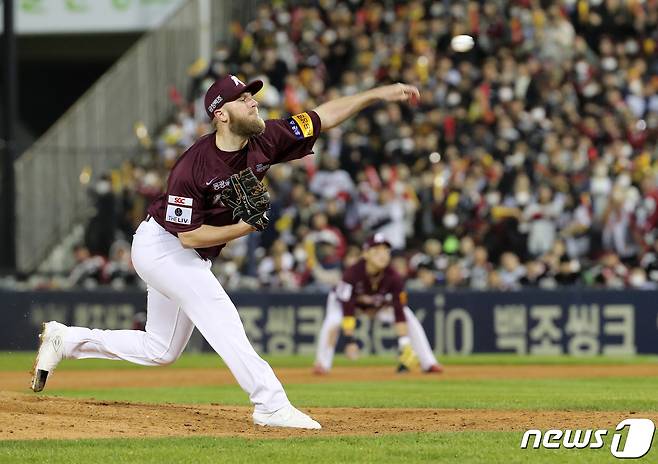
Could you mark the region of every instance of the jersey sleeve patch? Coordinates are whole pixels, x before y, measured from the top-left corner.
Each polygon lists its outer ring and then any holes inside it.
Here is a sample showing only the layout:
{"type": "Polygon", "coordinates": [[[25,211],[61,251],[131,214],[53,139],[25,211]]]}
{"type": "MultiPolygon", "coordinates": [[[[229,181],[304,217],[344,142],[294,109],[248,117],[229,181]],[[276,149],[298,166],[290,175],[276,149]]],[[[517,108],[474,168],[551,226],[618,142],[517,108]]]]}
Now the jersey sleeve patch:
{"type": "Polygon", "coordinates": [[[179,224],[190,225],[192,217],[192,208],[186,207],[182,207],[174,205],[169,204],[167,207],[165,219],[168,222],[179,224]]]}
{"type": "Polygon", "coordinates": [[[193,200],[192,198],[170,195],[168,195],[168,203],[179,206],[192,206],[193,204],[193,200]]]}
{"type": "Polygon", "coordinates": [[[312,119],[308,113],[304,112],[293,116],[287,120],[293,133],[297,139],[301,139],[311,137],[314,135],[314,128],[312,119]]]}

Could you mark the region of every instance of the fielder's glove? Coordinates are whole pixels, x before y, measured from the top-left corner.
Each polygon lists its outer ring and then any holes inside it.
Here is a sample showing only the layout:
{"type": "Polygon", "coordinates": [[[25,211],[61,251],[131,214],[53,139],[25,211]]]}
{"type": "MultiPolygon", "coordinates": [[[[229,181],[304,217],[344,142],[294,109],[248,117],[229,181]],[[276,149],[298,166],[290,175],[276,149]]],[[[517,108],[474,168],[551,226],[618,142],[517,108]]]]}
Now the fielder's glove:
{"type": "Polygon", "coordinates": [[[398,365],[397,372],[406,372],[418,368],[420,364],[416,354],[413,350],[410,344],[408,344],[400,348],[398,358],[398,365]]]}
{"type": "Polygon", "coordinates": [[[223,204],[232,210],[233,218],[239,218],[254,227],[260,231],[264,230],[269,224],[269,220],[267,216],[267,212],[270,208],[270,196],[264,184],[256,178],[250,167],[230,177],[230,185],[222,190],[220,198],[223,204]]]}

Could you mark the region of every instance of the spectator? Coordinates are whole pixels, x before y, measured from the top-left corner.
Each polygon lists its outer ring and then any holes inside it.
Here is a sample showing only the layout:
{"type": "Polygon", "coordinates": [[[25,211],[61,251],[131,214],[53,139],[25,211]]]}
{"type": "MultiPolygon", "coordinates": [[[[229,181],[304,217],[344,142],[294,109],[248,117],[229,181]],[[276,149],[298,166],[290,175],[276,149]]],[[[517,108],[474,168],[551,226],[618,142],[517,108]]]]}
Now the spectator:
{"type": "Polygon", "coordinates": [[[337,262],[345,255],[347,243],[345,238],[339,229],[330,225],[326,213],[316,213],[311,220],[313,226],[306,239],[316,244],[323,243],[331,244],[335,250],[335,257],[330,259],[337,262]]]}
{"type": "Polygon", "coordinates": [[[656,282],[651,281],[647,279],[646,271],[640,267],[636,267],[631,270],[629,274],[628,280],[628,284],[631,288],[635,289],[644,290],[655,290],[658,286],[656,282]]]}
{"type": "Polygon", "coordinates": [[[119,224],[118,220],[119,216],[117,209],[117,200],[113,191],[110,175],[105,173],[98,181],[95,185],[91,195],[92,195],[95,208],[95,214],[90,221],[85,232],[85,243],[91,254],[101,256],[108,256],[110,248],[115,239],[119,224]]]}
{"type": "Polygon", "coordinates": [[[608,288],[623,288],[628,277],[628,269],[621,261],[618,255],[612,252],[609,252],[600,258],[599,263],[591,269],[589,280],[596,285],[608,288]]]}
{"type": "Polygon", "coordinates": [[[339,163],[337,159],[330,157],[324,157],[324,167],[314,175],[309,186],[310,191],[320,198],[327,200],[339,198],[343,201],[347,201],[355,194],[355,185],[347,172],[339,168],[339,163]]]}
{"type": "Polygon", "coordinates": [[[520,282],[525,275],[525,268],[520,262],[518,256],[510,252],[505,252],[501,258],[501,266],[498,272],[500,280],[500,288],[507,290],[514,290],[519,289],[521,285],[520,282]]]}
{"type": "Polygon", "coordinates": [[[445,285],[447,289],[455,289],[463,287],[465,282],[464,277],[461,266],[457,263],[453,263],[447,268],[446,273],[445,285]]]}
{"type": "Polygon", "coordinates": [[[253,285],[257,267],[268,268],[284,243],[294,260],[293,272],[302,283],[329,282],[340,263],[354,258],[346,251],[376,230],[382,232],[407,257],[414,280],[482,289],[589,284],[621,287],[642,281],[640,267],[648,281],[658,282],[654,270],[658,196],[655,182],[658,169],[658,10],[654,0],[642,2],[514,2],[503,6],[496,2],[445,5],[431,2],[394,2],[394,8],[382,1],[261,5],[257,17],[216,48],[207,72],[196,71],[190,101],[180,101],[171,121],[153,138],[152,153],[139,157],[123,176],[112,173],[99,179],[92,194],[98,213],[87,226],[86,245],[104,260],[116,239],[129,239],[150,198],[164,187],[164,173],[192,138],[210,130],[200,101],[210,77],[229,72],[248,77],[263,75],[269,83],[262,93],[260,112],[269,117],[298,113],[341,92],[349,94],[381,82],[409,81],[421,88],[421,100],[414,110],[395,104],[375,106],[316,143],[317,158],[272,168],[269,177],[273,199],[272,224],[260,242],[245,243],[244,255],[237,254],[224,264],[236,274],[227,276],[236,285],[253,285]],[[464,54],[453,53],[447,44],[454,33],[469,33],[476,38],[476,49],[464,54]],[[256,254],[256,246],[269,250],[262,256],[256,254]]]}
{"type": "Polygon", "coordinates": [[[560,232],[560,236],[564,238],[568,255],[573,258],[580,258],[589,254],[591,241],[590,229],[592,224],[592,214],[589,194],[583,193],[580,197],[580,203],[573,209],[566,211],[565,225],[560,232]]]}
{"type": "Polygon", "coordinates": [[[552,188],[545,184],[539,187],[537,202],[531,202],[523,211],[524,220],[528,225],[528,252],[533,256],[539,256],[550,250],[556,237],[557,219],[561,212],[562,207],[559,200],[555,199],[552,188]]]}
{"type": "Polygon", "coordinates": [[[416,271],[416,276],[408,281],[407,288],[415,290],[426,290],[434,288],[438,283],[436,274],[432,267],[426,264],[420,264],[416,271]]]}
{"type": "Polygon", "coordinates": [[[285,243],[281,240],[277,240],[271,246],[270,253],[261,260],[258,266],[258,275],[261,286],[266,288],[275,289],[295,289],[299,288],[299,278],[295,273],[295,260],[293,255],[289,252],[285,243]]]}
{"type": "Polygon", "coordinates": [[[93,256],[88,248],[83,245],[77,245],[74,249],[74,253],[76,264],[69,277],[69,285],[73,287],[82,287],[86,289],[96,288],[99,284],[104,283],[103,278],[103,269],[105,265],[105,259],[101,256],[93,256]]]}
{"type": "Polygon", "coordinates": [[[474,249],[473,256],[473,262],[469,272],[469,285],[471,289],[482,290],[486,289],[488,285],[489,275],[492,271],[493,266],[491,264],[488,260],[488,254],[486,248],[481,246],[479,246],[474,249]]]}
{"type": "Polygon", "coordinates": [[[141,279],[138,279],[136,272],[133,267],[130,255],[130,244],[124,241],[116,241],[111,247],[109,255],[109,259],[102,269],[102,282],[107,283],[115,289],[123,289],[130,286],[140,285],[141,279]]]}
{"type": "Polygon", "coordinates": [[[658,239],[652,243],[652,248],[645,253],[642,257],[640,264],[646,275],[648,280],[658,284],[658,239]]]}

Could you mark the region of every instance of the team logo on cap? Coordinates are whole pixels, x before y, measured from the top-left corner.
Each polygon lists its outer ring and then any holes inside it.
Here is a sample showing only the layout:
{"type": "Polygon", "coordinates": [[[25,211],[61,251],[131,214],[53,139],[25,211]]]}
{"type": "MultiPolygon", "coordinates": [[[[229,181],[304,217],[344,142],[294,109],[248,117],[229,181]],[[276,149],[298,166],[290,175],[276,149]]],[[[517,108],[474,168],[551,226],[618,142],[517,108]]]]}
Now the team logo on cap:
{"type": "Polygon", "coordinates": [[[240,79],[233,75],[230,75],[230,77],[236,86],[237,87],[241,86],[245,86],[245,85],[240,79]]]}
{"type": "Polygon", "coordinates": [[[382,243],[386,242],[386,238],[385,237],[382,233],[376,233],[373,238],[373,243],[382,243]]]}

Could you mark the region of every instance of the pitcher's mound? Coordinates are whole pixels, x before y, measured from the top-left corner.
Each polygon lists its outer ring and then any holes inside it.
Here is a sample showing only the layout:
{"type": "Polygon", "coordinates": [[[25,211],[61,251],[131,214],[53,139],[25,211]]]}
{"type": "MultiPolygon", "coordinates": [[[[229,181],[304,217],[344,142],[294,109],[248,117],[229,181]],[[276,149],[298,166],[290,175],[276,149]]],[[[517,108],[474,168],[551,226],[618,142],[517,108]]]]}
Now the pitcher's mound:
{"type": "MultiPolygon", "coordinates": [[[[38,396],[13,392],[0,392],[0,440],[15,439],[74,439],[95,438],[189,436],[232,436],[256,438],[277,438],[308,435],[369,435],[414,432],[429,432],[479,430],[484,431],[521,431],[529,429],[613,427],[622,419],[628,417],[629,412],[546,411],[459,409],[303,408],[323,425],[323,430],[313,431],[259,427],[251,423],[251,408],[215,405],[148,404],[72,399],[57,397],[38,396]]],[[[658,422],[658,412],[640,415],[658,422]]]]}

